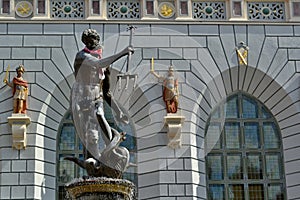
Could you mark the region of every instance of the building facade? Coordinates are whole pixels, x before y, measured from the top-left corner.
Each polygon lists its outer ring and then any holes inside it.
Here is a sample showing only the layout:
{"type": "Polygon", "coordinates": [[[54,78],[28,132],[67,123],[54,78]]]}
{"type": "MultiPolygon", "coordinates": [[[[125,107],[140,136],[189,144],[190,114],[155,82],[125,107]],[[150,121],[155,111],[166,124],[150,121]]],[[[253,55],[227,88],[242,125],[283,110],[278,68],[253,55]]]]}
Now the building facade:
{"type": "Polygon", "coordinates": [[[76,53],[84,47],[81,41],[81,32],[87,28],[96,29],[101,35],[105,57],[121,50],[129,44],[128,24],[136,26],[132,41],[135,48],[128,74],[138,74],[138,81],[129,80],[128,89],[124,89],[126,80],[113,79],[119,73],[126,73],[126,57],[112,65],[112,92],[124,111],[130,118],[129,127],[121,127],[129,132],[129,141],[124,145],[130,148],[133,162],[137,164],[137,168],[132,168],[124,175],[136,183],[138,190],[138,198],[142,200],[166,199],[170,200],[205,199],[300,199],[300,136],[299,132],[300,68],[300,1],[193,1],[189,0],[165,1],[94,1],[11,1],[1,0],[0,33],[0,80],[5,79],[7,66],[12,66],[8,73],[10,81],[15,75],[14,69],[22,63],[26,70],[24,77],[29,83],[29,93],[27,115],[32,119],[27,128],[27,146],[25,150],[12,149],[12,130],[7,119],[12,113],[12,90],[4,84],[0,84],[0,199],[64,199],[63,184],[84,174],[81,169],[62,159],[64,155],[81,155],[82,146],[76,136],[70,111],[70,92],[75,79],[73,73],[73,64],[76,53]],[[154,58],[153,69],[163,77],[172,65],[179,83],[179,114],[185,117],[181,132],[181,147],[173,149],[168,146],[167,129],[163,119],[167,115],[162,96],[162,84],[149,72],[154,58]]]}

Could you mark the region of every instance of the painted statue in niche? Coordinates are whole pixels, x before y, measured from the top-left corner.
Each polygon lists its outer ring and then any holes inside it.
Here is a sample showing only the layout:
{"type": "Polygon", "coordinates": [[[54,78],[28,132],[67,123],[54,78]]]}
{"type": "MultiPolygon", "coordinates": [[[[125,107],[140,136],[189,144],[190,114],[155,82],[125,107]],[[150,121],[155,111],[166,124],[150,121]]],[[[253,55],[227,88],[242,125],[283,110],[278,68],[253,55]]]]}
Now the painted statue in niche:
{"type": "Polygon", "coordinates": [[[169,67],[167,76],[162,76],[158,74],[154,71],[154,67],[153,58],[152,60],[151,68],[150,72],[161,81],[163,82],[163,99],[165,103],[166,107],[167,113],[177,113],[178,107],[178,98],[179,94],[178,85],[178,80],[175,78],[174,73],[174,68],[171,66],[169,67]]]}
{"type": "Polygon", "coordinates": [[[25,71],[25,69],[23,65],[19,65],[16,69],[16,72],[17,74],[10,83],[8,80],[8,67],[7,72],[4,82],[5,84],[12,88],[13,94],[13,113],[21,114],[25,114],[27,109],[28,88],[28,82],[22,78],[25,71]]]}
{"type": "Polygon", "coordinates": [[[116,116],[116,120],[123,123],[129,123],[128,117],[122,112],[110,91],[110,65],[121,58],[134,52],[132,45],[127,47],[117,54],[102,59],[102,47],[100,44],[100,36],[94,29],[87,29],[82,34],[81,40],[85,44],[85,48],[78,52],[75,58],[74,67],[76,80],[72,88],[71,101],[72,114],[76,131],[80,138],[84,146],[84,160],[73,157],[66,157],[65,160],[71,160],[86,170],[89,176],[98,177],[121,178],[123,173],[129,166],[129,151],[124,147],[119,147],[120,143],[126,139],[125,133],[119,132],[110,126],[105,117],[104,112],[104,103],[106,102],[112,109],[116,116]],[[105,148],[101,151],[99,143],[101,138],[104,142],[105,148]]]}

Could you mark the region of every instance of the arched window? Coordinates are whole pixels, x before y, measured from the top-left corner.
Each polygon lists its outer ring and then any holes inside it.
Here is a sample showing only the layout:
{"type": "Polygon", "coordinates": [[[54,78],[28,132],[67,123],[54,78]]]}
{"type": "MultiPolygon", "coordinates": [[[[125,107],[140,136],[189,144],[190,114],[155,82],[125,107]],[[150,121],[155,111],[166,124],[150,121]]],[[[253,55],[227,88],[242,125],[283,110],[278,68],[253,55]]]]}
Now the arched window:
{"type": "Polygon", "coordinates": [[[206,158],[206,169],[207,193],[208,199],[215,200],[230,200],[234,199],[243,200],[255,200],[266,199],[271,200],[286,199],[284,170],[283,167],[283,158],[280,132],[275,119],[265,106],[255,99],[243,93],[239,92],[227,98],[225,102],[221,103],[210,115],[206,128],[205,144],[206,158]]]}
{"type": "MultiPolygon", "coordinates": [[[[57,141],[57,189],[58,193],[57,195],[57,199],[61,200],[65,199],[66,193],[64,187],[65,184],[69,182],[74,178],[81,177],[86,174],[85,170],[81,168],[77,165],[70,161],[64,160],[64,157],[69,156],[74,156],[78,158],[83,158],[83,146],[78,136],[75,131],[73,123],[72,116],[70,111],[68,111],[62,121],[59,129],[57,141]]],[[[135,140],[133,128],[131,124],[119,126],[115,125],[111,111],[105,105],[105,116],[109,124],[118,130],[123,131],[127,133],[125,141],[120,144],[128,149],[130,153],[130,162],[136,163],[136,140],[135,140]]],[[[125,173],[123,174],[123,178],[132,181],[137,187],[137,178],[136,167],[129,167],[125,173]]]]}
{"type": "Polygon", "coordinates": [[[71,114],[72,113],[68,112],[67,113],[61,123],[57,140],[58,141],[57,152],[57,183],[58,199],[65,199],[66,193],[64,189],[64,184],[71,181],[72,179],[86,175],[85,170],[84,170],[72,162],[70,161],[64,160],[64,157],[70,156],[74,156],[79,158],[83,158],[83,147],[81,142],[79,138],[76,134],[71,114]]]}

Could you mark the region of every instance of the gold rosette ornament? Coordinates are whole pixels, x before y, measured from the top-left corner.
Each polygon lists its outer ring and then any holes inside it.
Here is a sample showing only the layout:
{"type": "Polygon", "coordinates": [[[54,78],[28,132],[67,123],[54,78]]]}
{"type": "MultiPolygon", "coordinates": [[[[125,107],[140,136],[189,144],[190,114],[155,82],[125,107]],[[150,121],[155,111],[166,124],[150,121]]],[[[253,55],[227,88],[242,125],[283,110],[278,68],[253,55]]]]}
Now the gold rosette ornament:
{"type": "Polygon", "coordinates": [[[173,6],[170,2],[164,2],[160,4],[159,9],[159,13],[161,17],[168,18],[172,17],[175,13],[174,9],[175,10],[174,4],[173,6]]]}
{"type": "Polygon", "coordinates": [[[30,2],[26,1],[21,1],[17,3],[15,8],[16,12],[16,14],[20,17],[29,17],[33,12],[33,6],[30,2]]]}

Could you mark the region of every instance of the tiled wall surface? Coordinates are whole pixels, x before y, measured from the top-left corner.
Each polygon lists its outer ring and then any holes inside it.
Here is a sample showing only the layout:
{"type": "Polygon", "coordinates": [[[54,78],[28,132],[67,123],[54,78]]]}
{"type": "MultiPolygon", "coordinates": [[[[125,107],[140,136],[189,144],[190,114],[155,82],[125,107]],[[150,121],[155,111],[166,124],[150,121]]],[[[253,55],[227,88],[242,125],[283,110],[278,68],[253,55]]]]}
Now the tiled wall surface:
{"type": "MultiPolygon", "coordinates": [[[[276,118],[282,134],[287,192],[288,199],[300,199],[300,173],[299,169],[300,155],[299,137],[300,85],[299,79],[300,65],[300,26],[288,24],[274,25],[242,25],[238,24],[218,25],[180,24],[176,25],[166,24],[137,24],[133,40],[136,51],[132,57],[130,72],[138,74],[137,86],[134,90],[130,82],[128,90],[118,90],[114,80],[111,87],[116,99],[127,109],[135,125],[138,149],[139,199],[206,199],[206,185],[204,155],[204,131],[207,119],[212,109],[229,94],[239,90],[246,92],[264,103],[276,118]],[[154,57],[156,71],[160,74],[164,75],[170,65],[174,65],[180,86],[180,112],[186,119],[183,128],[182,148],[173,150],[167,147],[166,128],[163,123],[163,118],[166,114],[163,101],[161,84],[149,73],[151,57],[154,57]],[[239,66],[235,48],[240,41],[244,41],[249,46],[248,66],[239,66]]],[[[110,55],[124,48],[130,42],[126,24],[68,23],[64,24],[46,23],[21,24],[15,23],[2,23],[0,27],[0,80],[4,79],[6,67],[11,66],[10,79],[15,75],[14,68],[21,63],[26,67],[25,79],[29,81],[29,103],[28,114],[31,118],[31,123],[28,127],[28,146],[26,150],[17,151],[11,148],[11,129],[7,122],[7,117],[11,115],[12,109],[11,90],[2,83],[0,87],[0,199],[55,199],[56,187],[56,140],[60,122],[69,107],[70,90],[74,81],[73,70],[73,63],[76,52],[84,47],[80,39],[83,29],[94,28],[102,35],[105,56],[110,55]]],[[[126,68],[126,57],[113,65],[113,73],[126,68]]]]}

